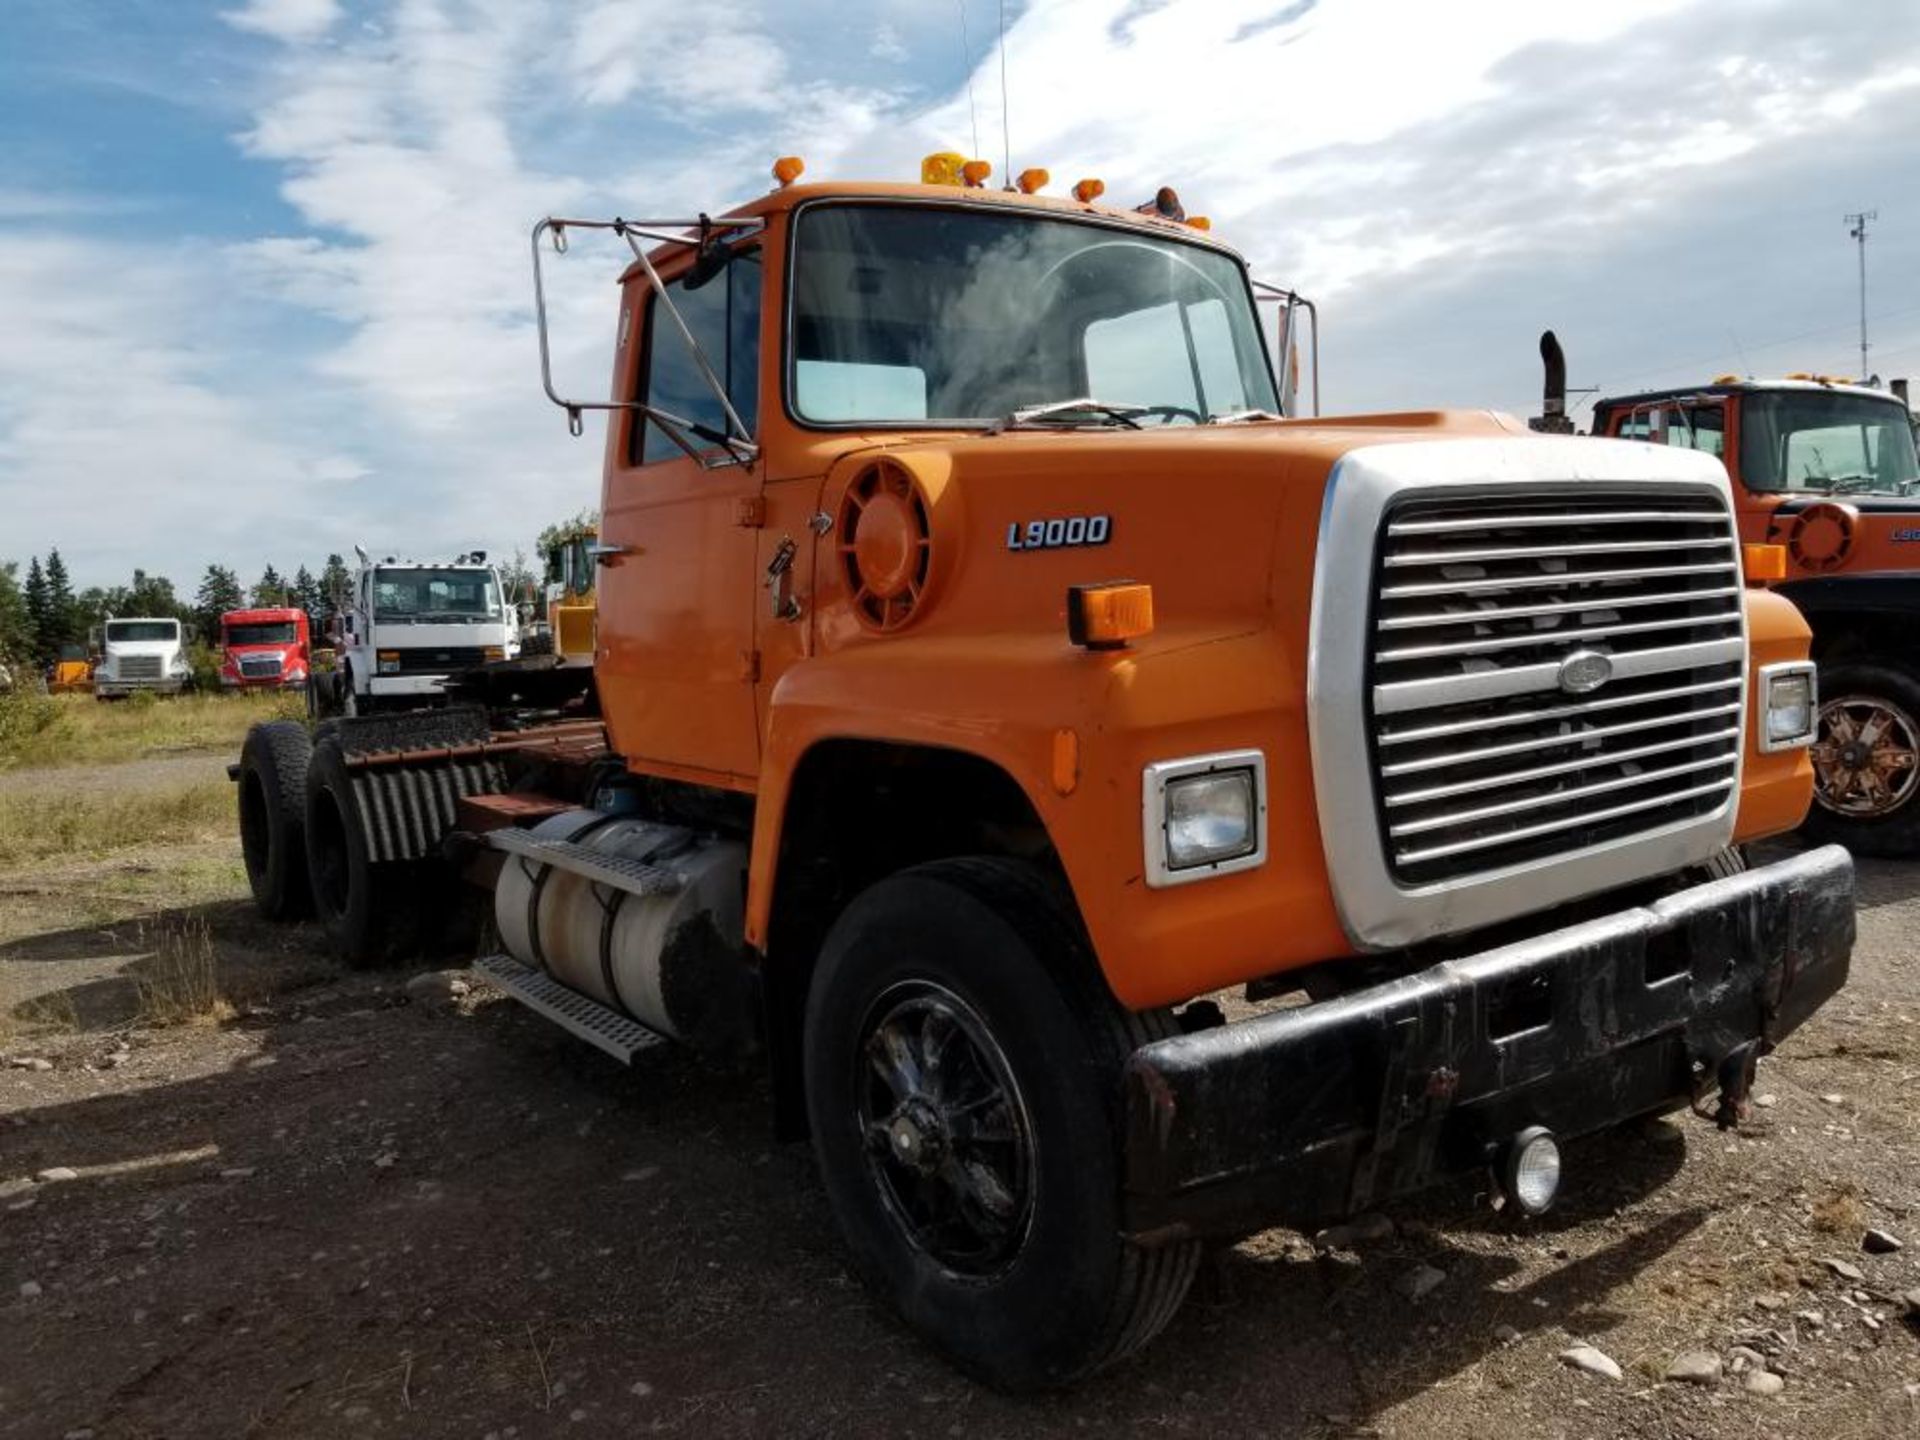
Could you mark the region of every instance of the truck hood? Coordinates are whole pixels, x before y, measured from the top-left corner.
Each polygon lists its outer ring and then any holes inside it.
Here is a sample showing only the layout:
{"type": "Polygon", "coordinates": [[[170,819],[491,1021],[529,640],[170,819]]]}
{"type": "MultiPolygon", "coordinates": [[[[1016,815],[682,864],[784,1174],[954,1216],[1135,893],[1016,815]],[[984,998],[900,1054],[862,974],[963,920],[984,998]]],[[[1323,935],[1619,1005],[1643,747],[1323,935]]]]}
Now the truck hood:
{"type": "Polygon", "coordinates": [[[105,646],[105,659],[109,661],[122,657],[149,656],[171,657],[180,654],[183,646],[177,641],[114,641],[105,646]]]}
{"type": "Polygon", "coordinates": [[[1312,422],[1261,422],[1222,426],[1035,431],[913,437],[856,449],[837,464],[822,496],[822,509],[837,520],[839,544],[823,543],[820,564],[849,566],[859,495],[877,460],[896,460],[926,496],[931,561],[915,630],[1063,630],[1067,588],[1120,579],[1153,586],[1156,631],[1134,649],[1138,658],[1272,625],[1279,614],[1304,614],[1313,579],[1315,541],[1328,480],[1342,456],[1361,447],[1471,437],[1504,438],[1519,451],[1545,442],[1511,418],[1487,412],[1434,412],[1312,422]]]}

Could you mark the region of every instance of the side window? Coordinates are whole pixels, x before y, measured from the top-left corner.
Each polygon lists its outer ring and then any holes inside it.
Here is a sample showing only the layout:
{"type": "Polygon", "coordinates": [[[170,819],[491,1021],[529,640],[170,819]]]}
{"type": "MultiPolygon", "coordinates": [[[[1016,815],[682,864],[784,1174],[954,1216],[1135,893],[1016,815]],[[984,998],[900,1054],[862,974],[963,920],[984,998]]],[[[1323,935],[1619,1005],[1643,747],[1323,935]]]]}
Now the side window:
{"type": "Polygon", "coordinates": [[[1613,433],[1619,438],[1663,443],[1671,447],[1697,449],[1718,458],[1724,458],[1725,444],[1724,421],[1725,412],[1719,405],[1686,407],[1653,407],[1632,411],[1613,433]]]}
{"type": "MultiPolygon", "coordinates": [[[[668,292],[750,434],[757,428],[758,354],[762,269],[758,247],[739,254],[718,274],[690,290],[685,278],[668,283],[668,292]]],[[[729,430],[725,412],[671,318],[652,296],[647,306],[646,354],[637,399],[719,435],[729,430]]],[[[648,464],[680,457],[685,453],[664,427],[650,420],[636,419],[629,448],[629,463],[648,464]]],[[[698,449],[712,443],[695,440],[698,449]]]]}

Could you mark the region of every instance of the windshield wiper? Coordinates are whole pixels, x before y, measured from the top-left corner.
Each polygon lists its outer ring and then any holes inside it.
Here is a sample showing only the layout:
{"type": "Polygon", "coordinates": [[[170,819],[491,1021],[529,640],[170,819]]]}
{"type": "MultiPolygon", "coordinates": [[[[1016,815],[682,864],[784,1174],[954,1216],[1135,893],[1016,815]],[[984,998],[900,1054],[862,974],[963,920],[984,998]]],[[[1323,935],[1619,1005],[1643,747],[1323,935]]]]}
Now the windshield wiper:
{"type": "Polygon", "coordinates": [[[1084,424],[1090,421],[1067,418],[1074,416],[1091,416],[1092,422],[1116,425],[1131,429],[1141,429],[1134,417],[1147,412],[1152,407],[1102,402],[1089,396],[1017,408],[988,427],[986,434],[996,434],[1009,429],[1039,426],[1084,424]]]}
{"type": "Polygon", "coordinates": [[[1247,408],[1238,410],[1221,412],[1209,417],[1209,424],[1235,424],[1256,421],[1276,421],[1284,419],[1282,415],[1259,408],[1247,408]]]}

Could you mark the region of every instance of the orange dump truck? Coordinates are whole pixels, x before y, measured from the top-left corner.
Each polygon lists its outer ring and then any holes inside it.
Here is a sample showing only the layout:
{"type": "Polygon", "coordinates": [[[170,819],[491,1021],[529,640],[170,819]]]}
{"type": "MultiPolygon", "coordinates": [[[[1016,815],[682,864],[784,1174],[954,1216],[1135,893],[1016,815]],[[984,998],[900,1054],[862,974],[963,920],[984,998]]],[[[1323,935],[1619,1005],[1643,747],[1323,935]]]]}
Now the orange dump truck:
{"type": "Polygon", "coordinates": [[[1710,384],[1607,398],[1594,403],[1594,433],[1702,450],[1726,464],[1742,538],[1777,545],[1783,561],[1778,588],[1800,607],[1812,627],[1821,688],[1820,732],[1815,743],[1816,801],[1806,828],[1815,838],[1841,841],[1860,853],[1900,856],[1920,854],[1920,657],[1913,645],[1920,614],[1920,469],[1903,381],[1890,388],[1798,373],[1778,380],[1721,376],[1710,384]]]}
{"type": "Polygon", "coordinates": [[[626,245],[609,401],[556,400],[606,411],[595,671],[603,718],[560,722],[462,709],[254,729],[233,772],[253,893],[269,915],[318,914],[344,956],[360,962],[447,943],[455,884],[490,891],[501,949],[478,968],[530,1007],[625,1061],[666,1040],[766,1058],[781,1133],[810,1138],[852,1261],[875,1292],[958,1365],[1011,1389],[1068,1382],[1139,1348],[1174,1316],[1209,1237],[1323,1222],[1470,1172],[1529,1214],[1580,1173],[1569,1138],[1693,1103],[1736,1123],[1758,1059],[1842,985],[1853,935],[1851,862],[1832,846],[1750,869],[1739,845],[1798,825],[1811,797],[1809,631],[1788,601],[1746,583],[1726,473],[1709,457],[1643,444],[1540,437],[1495,414],[1414,413],[1322,422],[1289,419],[1246,265],[1164,194],[1138,212],[1072,198],[969,184],[800,184],[783,161],[776,190],[717,219],[541,223],[533,241],[610,234],[626,245]]]}

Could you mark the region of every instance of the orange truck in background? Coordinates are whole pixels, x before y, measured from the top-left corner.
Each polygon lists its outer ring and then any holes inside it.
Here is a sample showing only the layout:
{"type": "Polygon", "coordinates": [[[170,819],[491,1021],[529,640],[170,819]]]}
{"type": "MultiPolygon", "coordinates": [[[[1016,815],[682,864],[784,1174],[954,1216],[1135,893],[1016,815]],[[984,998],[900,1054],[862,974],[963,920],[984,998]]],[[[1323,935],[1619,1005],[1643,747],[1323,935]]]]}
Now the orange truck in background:
{"type": "Polygon", "coordinates": [[[628,1062],[664,1041],[765,1058],[781,1133],[809,1137],[854,1268],[906,1322],[965,1370],[1007,1389],[1066,1384],[1142,1347],[1174,1316],[1209,1238],[1329,1221],[1467,1173],[1534,1214],[1579,1170],[1573,1137],[1692,1104],[1738,1122],[1759,1060],[1843,984],[1853,935],[1851,861],[1837,846],[1749,867],[1740,845],[1799,825],[1811,795],[1812,681],[1807,628],[1789,601],[1748,583],[1725,471],[1706,457],[1646,444],[1539,437],[1492,413],[1293,419],[1246,264],[1163,192],[1138,211],[1101,205],[1095,181],[1053,197],[1042,171],[990,190],[978,162],[933,168],[931,184],[803,184],[785,159],[772,192],[715,218],[541,222],[532,243],[609,234],[627,247],[608,401],[555,400],[608,413],[598,540],[597,720],[543,721],[504,707],[256,726],[233,770],[250,882],[267,915],[315,914],[355,963],[446,946],[460,882],[489,891],[500,948],[476,968],[540,1014],[628,1062]]]}
{"type": "Polygon", "coordinates": [[[1906,857],[1920,852],[1920,659],[1913,642],[1920,618],[1920,471],[1906,382],[1870,383],[1802,373],[1771,380],[1722,374],[1709,384],[1639,392],[1594,401],[1592,434],[1700,451],[1720,461],[1728,471],[1741,540],[1769,546],[1779,559],[1775,588],[1795,601],[1811,627],[1820,688],[1820,730],[1812,750],[1817,795],[1804,829],[1813,839],[1843,842],[1858,853],[1906,857]]]}

